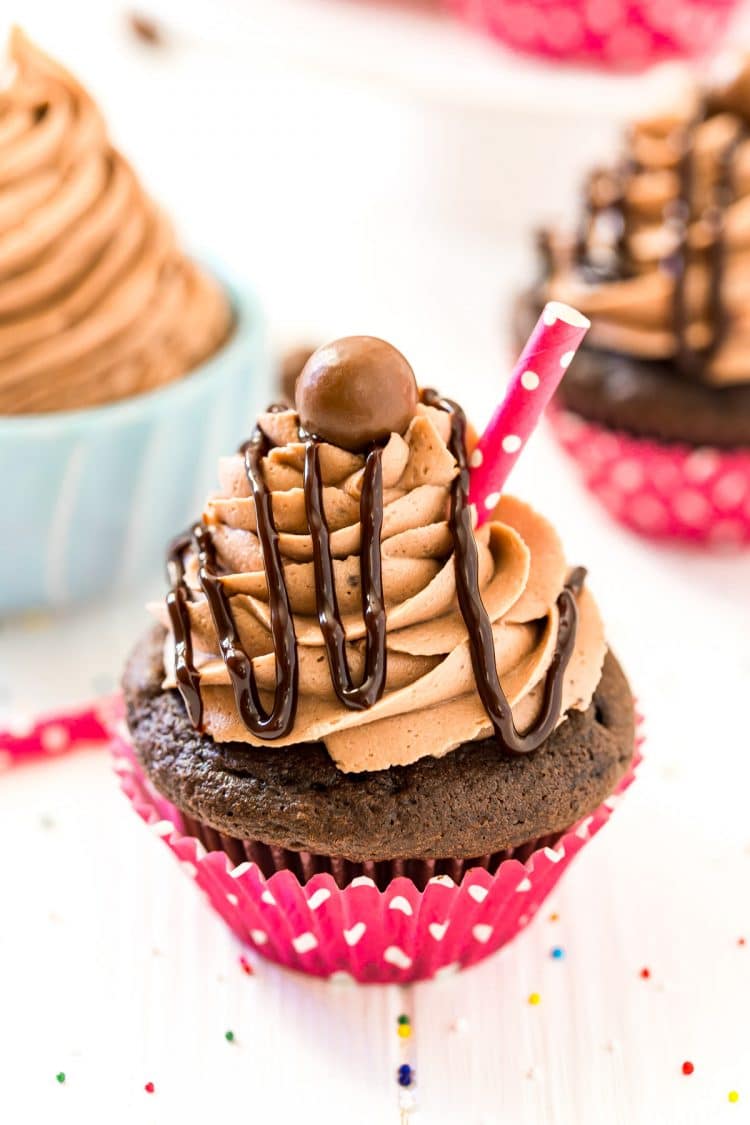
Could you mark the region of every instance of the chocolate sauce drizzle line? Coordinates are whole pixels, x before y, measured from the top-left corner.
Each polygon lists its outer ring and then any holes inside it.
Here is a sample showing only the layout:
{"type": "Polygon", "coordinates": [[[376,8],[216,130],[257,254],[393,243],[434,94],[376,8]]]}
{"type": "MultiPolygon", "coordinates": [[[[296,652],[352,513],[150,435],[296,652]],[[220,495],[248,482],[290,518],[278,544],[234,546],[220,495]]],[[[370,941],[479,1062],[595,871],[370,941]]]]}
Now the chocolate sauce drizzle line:
{"type": "Polygon", "coordinates": [[[304,481],[306,511],[312,541],[318,616],[334,689],[343,704],[352,710],[363,710],[373,706],[382,695],[386,677],[386,621],[382,577],[381,537],[383,517],[382,488],[382,449],[374,446],[368,454],[363,476],[360,504],[361,544],[361,586],[366,637],[365,673],[361,685],[353,685],[346,654],[346,637],[338,607],[329,532],[324,514],[322,477],[320,471],[318,442],[312,439],[306,443],[304,481]]]}
{"type": "Polygon", "coordinates": [[[522,736],[515,727],[510,706],[501,686],[497,671],[492,624],[482,601],[479,586],[478,555],[468,498],[470,479],[466,450],[466,421],[462,409],[451,400],[443,399],[433,390],[423,390],[422,402],[449,413],[451,421],[451,451],[459,466],[459,474],[452,486],[450,525],[453,540],[457,594],[461,612],[467,628],[474,676],[482,703],[493,725],[498,742],[510,753],[521,754],[538,749],[555,727],[561,712],[564,675],[574,649],[578,617],[576,594],[581,588],[586,572],[581,568],[575,570],[558,598],[559,626],[553,657],[547,674],[541,711],[536,723],[522,736]]]}
{"type": "MultiPolygon", "coordinates": [[[[726,338],[729,322],[722,294],[726,253],[722,213],[735,197],[733,186],[733,161],[737,148],[749,135],[748,126],[743,123],[729,142],[719,160],[719,172],[713,193],[713,200],[703,216],[713,227],[713,238],[708,260],[709,276],[709,317],[713,330],[711,342],[705,349],[696,349],[689,344],[688,335],[690,322],[687,304],[687,277],[689,261],[689,229],[691,218],[694,178],[694,154],[693,133],[713,111],[709,99],[705,99],[684,132],[682,154],[677,167],[679,186],[676,202],[679,212],[680,229],[678,243],[666,264],[674,278],[673,315],[677,347],[676,364],[681,373],[691,378],[700,379],[705,375],[705,369],[726,338]]],[[[627,180],[640,170],[635,161],[629,161],[618,171],[618,179],[622,189],[606,209],[620,215],[620,230],[616,250],[621,260],[627,256],[627,180]]],[[[582,232],[578,239],[577,256],[580,264],[586,264],[587,246],[596,213],[588,192],[582,232]]],[[[629,276],[626,268],[622,275],[629,276]]]]}
{"type": "Polygon", "coordinates": [[[255,504],[257,529],[268,588],[275,667],[275,689],[271,712],[266,711],[261,702],[251,660],[243,649],[228,597],[220,578],[215,572],[215,555],[209,530],[202,525],[196,529],[200,583],[207,600],[219,641],[221,654],[230,676],[238,711],[247,728],[258,737],[269,740],[285,736],[293,726],[298,700],[298,652],[292,614],[284,576],[282,559],[272,509],[272,498],[264,479],[261,462],[268,448],[268,441],[257,426],[253,436],[240,450],[244,457],[246,474],[255,504]]]}
{"type": "MultiPolygon", "coordinates": [[[[239,713],[250,732],[267,741],[286,735],[293,727],[298,699],[298,662],[297,645],[269,492],[262,474],[262,461],[269,444],[259,427],[252,438],[241,450],[256,509],[256,521],[267,579],[276,670],[274,704],[271,712],[265,711],[259,698],[251,660],[243,650],[226,591],[218,574],[210,529],[200,523],[170,546],[167,565],[172,585],[167,601],[175,642],[176,681],[194,726],[199,727],[203,717],[198,675],[193,660],[188,605],[191,595],[185,579],[183,555],[192,542],[198,552],[200,585],[207,600],[225,664],[229,672],[239,713]]],[[[502,748],[517,755],[537,749],[554,728],[560,715],[564,674],[574,648],[577,625],[576,597],[586,573],[581,569],[574,571],[558,599],[559,625],[554,653],[546,679],[541,714],[531,730],[519,735],[497,673],[492,625],[482,601],[479,588],[478,555],[468,500],[469,484],[465,417],[459,406],[426,389],[421,400],[451,415],[451,449],[460,469],[452,486],[450,526],[453,541],[458,602],[467,628],[477,690],[502,748]]],[[[312,541],[318,616],[335,692],[343,704],[354,711],[369,708],[383,695],[386,673],[386,614],[383,599],[381,541],[383,510],[382,483],[382,449],[376,445],[367,453],[360,503],[361,543],[361,586],[366,635],[365,673],[361,685],[353,685],[346,654],[346,639],[337,601],[329,532],[325,516],[318,442],[311,438],[306,440],[304,482],[306,512],[312,541]]]]}
{"type": "Polygon", "coordinates": [[[196,524],[190,535],[179,538],[171,548],[168,565],[174,584],[168,596],[171,623],[174,631],[176,680],[193,726],[200,727],[202,722],[202,702],[199,689],[199,677],[192,658],[187,588],[182,555],[191,542],[195,545],[198,556],[200,585],[207,601],[219,642],[222,657],[229,674],[238,711],[247,728],[260,739],[271,740],[285,736],[292,729],[298,702],[298,650],[278,539],[273,517],[271,496],[263,477],[261,461],[268,448],[267,440],[258,426],[249,441],[241,447],[247,477],[255,503],[257,528],[267,580],[275,661],[275,689],[272,710],[267,711],[261,702],[251,660],[243,648],[228,596],[216,571],[216,559],[210,531],[203,523],[196,524]]]}
{"type": "Polygon", "coordinates": [[[604,207],[597,206],[593,198],[594,184],[601,173],[594,172],[589,178],[584,198],[584,210],[576,242],[575,254],[579,264],[587,264],[588,244],[599,217],[603,214],[609,214],[615,219],[617,226],[617,236],[615,242],[615,252],[619,263],[627,275],[629,258],[627,225],[625,213],[628,183],[640,167],[633,158],[624,158],[615,171],[616,192],[604,207]]]}
{"type": "Polygon", "coordinates": [[[692,348],[687,339],[689,320],[687,304],[686,283],[688,264],[688,231],[694,179],[694,156],[691,134],[707,115],[709,106],[705,103],[689,127],[685,138],[683,155],[679,164],[680,198],[686,217],[682,227],[679,244],[674,257],[675,267],[674,315],[678,349],[678,364],[682,373],[694,378],[701,378],[707,365],[725,340],[729,325],[729,321],[723,299],[723,284],[726,259],[723,213],[735,197],[733,182],[733,162],[738,147],[748,137],[747,127],[743,124],[727,144],[719,159],[718,177],[714,186],[712,203],[703,216],[713,229],[713,237],[709,257],[709,317],[713,328],[712,341],[703,351],[692,348]]]}
{"type": "Polygon", "coordinates": [[[167,573],[172,586],[165,600],[174,640],[175,679],[191,722],[195,728],[201,728],[203,707],[200,691],[200,676],[194,664],[190,620],[187,604],[191,597],[190,589],[185,581],[184,555],[192,541],[192,533],[183,533],[170,543],[167,553],[167,573]]]}
{"type": "MultiPolygon", "coordinates": [[[[695,172],[693,149],[693,135],[697,127],[705,121],[708,107],[705,100],[686,129],[682,141],[682,152],[678,165],[678,177],[679,187],[677,200],[680,226],[678,243],[667,264],[674,276],[673,315],[677,345],[677,367],[683,374],[692,378],[699,378],[706,364],[719,344],[720,321],[716,322],[711,346],[702,353],[691,347],[688,341],[689,317],[687,303],[687,277],[689,262],[689,230],[692,217],[695,172]]],[[[723,267],[723,242],[720,224],[715,227],[715,236],[709,265],[710,275],[709,289],[711,296],[713,314],[715,305],[721,318],[721,295],[723,267]]]]}

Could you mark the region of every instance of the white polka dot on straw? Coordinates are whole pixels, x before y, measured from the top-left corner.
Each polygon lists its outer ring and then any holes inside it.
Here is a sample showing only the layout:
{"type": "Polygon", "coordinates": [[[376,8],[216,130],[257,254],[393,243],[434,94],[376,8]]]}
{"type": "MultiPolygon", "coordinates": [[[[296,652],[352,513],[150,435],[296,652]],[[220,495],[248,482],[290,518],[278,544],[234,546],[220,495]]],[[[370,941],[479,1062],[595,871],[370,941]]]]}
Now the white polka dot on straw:
{"type": "Polygon", "coordinates": [[[521,448],[522,442],[521,438],[517,435],[513,434],[507,434],[502,440],[502,447],[505,452],[509,454],[515,453],[521,448]]]}
{"type": "Polygon", "coordinates": [[[529,391],[535,390],[539,387],[540,381],[538,374],[531,370],[526,370],[521,377],[521,383],[524,388],[529,391]]]}
{"type": "Polygon", "coordinates": [[[469,463],[472,468],[477,468],[481,466],[483,462],[483,455],[481,450],[477,448],[472,453],[469,460],[469,463]]]}
{"type": "Polygon", "coordinates": [[[567,368],[573,360],[575,353],[574,351],[566,351],[560,358],[560,366],[563,368],[567,368]]]}
{"type": "Polygon", "coordinates": [[[486,497],[484,503],[487,510],[490,511],[494,509],[499,502],[500,498],[500,492],[493,492],[486,497]]]}

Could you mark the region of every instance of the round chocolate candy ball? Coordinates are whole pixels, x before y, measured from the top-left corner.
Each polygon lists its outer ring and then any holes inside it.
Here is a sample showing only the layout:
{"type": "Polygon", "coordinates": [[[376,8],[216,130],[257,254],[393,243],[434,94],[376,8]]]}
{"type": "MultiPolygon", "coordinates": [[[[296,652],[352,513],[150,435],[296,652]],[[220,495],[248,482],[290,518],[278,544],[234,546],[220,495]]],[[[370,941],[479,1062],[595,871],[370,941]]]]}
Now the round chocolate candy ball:
{"type": "Polygon", "coordinates": [[[403,434],[414,416],[418,399],[417,385],[411,366],[399,351],[381,339],[365,336],[353,336],[340,339],[315,351],[305,365],[297,380],[295,398],[301,426],[312,436],[351,451],[360,451],[375,442],[386,439],[393,432],[403,434]]]}

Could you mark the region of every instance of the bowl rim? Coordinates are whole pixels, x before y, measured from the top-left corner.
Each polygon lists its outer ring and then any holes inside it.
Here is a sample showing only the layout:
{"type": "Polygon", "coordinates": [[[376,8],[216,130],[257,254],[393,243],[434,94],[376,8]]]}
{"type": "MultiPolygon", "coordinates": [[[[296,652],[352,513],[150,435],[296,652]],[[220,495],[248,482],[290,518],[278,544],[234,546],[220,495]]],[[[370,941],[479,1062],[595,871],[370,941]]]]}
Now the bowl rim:
{"type": "Polygon", "coordinates": [[[105,424],[125,423],[169,408],[179,395],[191,397],[201,393],[222,367],[249,350],[263,354],[266,324],[262,306],[255,289],[245,283],[241,284],[226,270],[205,263],[205,259],[197,258],[203,268],[213,276],[228,296],[234,316],[232,331],[220,348],[182,376],[162,387],[96,406],[49,412],[0,415],[0,436],[41,437],[68,430],[84,431],[105,424]]]}

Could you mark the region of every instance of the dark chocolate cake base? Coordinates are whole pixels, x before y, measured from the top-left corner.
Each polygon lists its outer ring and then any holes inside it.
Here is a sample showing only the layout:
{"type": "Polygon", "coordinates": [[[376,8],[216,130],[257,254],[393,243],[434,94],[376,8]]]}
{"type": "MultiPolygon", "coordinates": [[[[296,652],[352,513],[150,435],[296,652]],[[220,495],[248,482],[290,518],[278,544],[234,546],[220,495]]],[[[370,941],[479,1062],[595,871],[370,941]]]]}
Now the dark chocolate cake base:
{"type": "MultiPolygon", "coordinates": [[[[713,387],[693,381],[679,373],[672,362],[640,359],[591,347],[584,343],[567,371],[556,396],[559,405],[589,421],[636,436],[667,442],[726,449],[750,446],[750,354],[748,358],[748,383],[729,387],[713,387]]],[[[532,293],[521,297],[515,309],[514,334],[519,347],[526,339],[540,311],[539,296],[532,293]]]]}
{"type": "Polygon", "coordinates": [[[287,748],[255,747],[242,743],[217,743],[192,728],[178,692],[161,689],[164,630],[157,626],[136,646],[127,666],[123,682],[130,730],[137,755],[152,784],[183,812],[187,830],[200,836],[207,848],[222,848],[239,863],[250,857],[267,872],[289,866],[302,878],[323,869],[346,881],[358,874],[378,875],[379,870],[412,875],[419,882],[435,873],[457,874],[465,866],[480,864],[492,869],[511,854],[524,859],[536,846],[552,841],[609,795],[630,764],[634,751],[634,699],[616,659],[608,653],[594,700],[586,712],[573,711],[537,752],[522,756],[507,756],[492,738],[463,745],[441,759],[425,758],[411,765],[371,773],[345,774],[338,770],[320,742],[287,748]],[[438,861],[420,868],[421,860],[438,861]]]}

